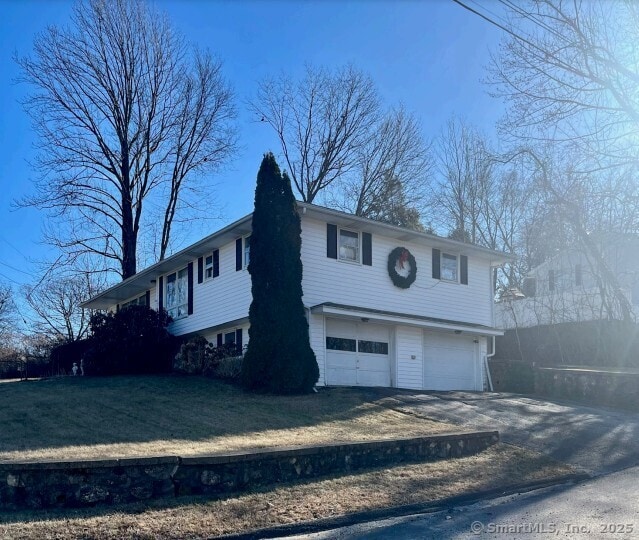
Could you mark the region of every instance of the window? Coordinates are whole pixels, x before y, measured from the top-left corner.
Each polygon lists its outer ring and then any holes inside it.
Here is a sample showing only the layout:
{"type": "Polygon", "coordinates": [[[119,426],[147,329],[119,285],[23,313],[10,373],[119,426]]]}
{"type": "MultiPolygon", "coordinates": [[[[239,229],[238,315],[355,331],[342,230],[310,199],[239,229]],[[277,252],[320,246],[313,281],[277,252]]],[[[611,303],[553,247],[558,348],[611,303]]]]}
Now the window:
{"type": "Polygon", "coordinates": [[[326,336],[326,348],[330,350],[344,351],[351,352],[356,352],[356,340],[354,339],[331,337],[326,336]]]}
{"type": "Polygon", "coordinates": [[[224,334],[224,345],[234,345],[236,342],[236,333],[237,332],[233,331],[224,334]]]}
{"type": "Polygon", "coordinates": [[[145,306],[146,304],[146,294],[144,294],[140,296],[121,305],[121,309],[123,309],[127,307],[136,305],[145,306]]]}
{"type": "Polygon", "coordinates": [[[213,275],[213,255],[210,255],[205,258],[204,280],[212,279],[213,275]]]}
{"type": "Polygon", "coordinates": [[[447,281],[458,282],[458,267],[457,256],[445,253],[441,253],[441,279],[447,281]]]}
{"type": "Polygon", "coordinates": [[[379,354],[388,355],[388,343],[384,342],[368,341],[362,340],[358,340],[358,352],[363,353],[375,354],[379,354]]]}
{"type": "Polygon", "coordinates": [[[247,268],[250,261],[250,236],[248,236],[244,238],[244,268],[247,268]]]}
{"type": "Polygon", "coordinates": [[[174,319],[178,319],[187,316],[188,312],[188,271],[186,267],[177,272],[167,276],[166,288],[165,293],[166,303],[165,307],[169,315],[174,319]]]}
{"type": "Polygon", "coordinates": [[[354,262],[359,262],[359,235],[358,233],[340,229],[339,234],[339,259],[354,262]]]}

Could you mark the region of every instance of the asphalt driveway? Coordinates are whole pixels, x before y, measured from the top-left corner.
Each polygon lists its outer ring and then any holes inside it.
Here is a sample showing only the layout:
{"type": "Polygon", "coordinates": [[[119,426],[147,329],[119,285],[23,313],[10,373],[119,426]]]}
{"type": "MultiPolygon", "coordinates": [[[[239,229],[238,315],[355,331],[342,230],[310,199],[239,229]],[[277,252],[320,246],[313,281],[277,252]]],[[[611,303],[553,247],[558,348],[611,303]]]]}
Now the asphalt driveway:
{"type": "Polygon", "coordinates": [[[639,464],[639,413],[624,412],[607,408],[590,407],[568,402],[504,393],[431,392],[427,393],[402,393],[393,396],[396,401],[395,408],[409,413],[459,425],[472,430],[498,429],[502,441],[544,453],[560,461],[568,463],[595,475],[607,473],[639,464]]]}

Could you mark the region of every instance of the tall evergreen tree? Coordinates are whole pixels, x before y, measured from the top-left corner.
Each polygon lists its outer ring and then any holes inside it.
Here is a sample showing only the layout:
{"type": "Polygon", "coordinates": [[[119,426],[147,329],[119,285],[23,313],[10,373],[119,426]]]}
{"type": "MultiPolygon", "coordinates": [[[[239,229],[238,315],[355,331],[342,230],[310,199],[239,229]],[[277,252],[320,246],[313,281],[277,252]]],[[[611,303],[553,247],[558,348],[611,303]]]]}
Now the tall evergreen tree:
{"type": "Polygon", "coordinates": [[[315,356],[310,346],[307,321],[305,317],[302,295],[301,226],[289,177],[282,174],[271,152],[264,156],[257,178],[252,228],[250,259],[248,268],[252,281],[252,301],[249,313],[250,325],[248,346],[243,363],[241,379],[245,388],[276,393],[288,394],[310,392],[319,377],[319,370],[315,356]]]}

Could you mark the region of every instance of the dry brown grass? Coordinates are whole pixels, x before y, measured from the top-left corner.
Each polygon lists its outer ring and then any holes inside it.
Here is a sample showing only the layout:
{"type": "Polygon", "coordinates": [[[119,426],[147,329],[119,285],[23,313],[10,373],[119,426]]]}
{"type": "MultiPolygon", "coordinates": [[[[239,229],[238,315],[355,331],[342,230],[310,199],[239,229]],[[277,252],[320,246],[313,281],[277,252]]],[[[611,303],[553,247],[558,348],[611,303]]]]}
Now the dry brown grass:
{"type": "Polygon", "coordinates": [[[570,468],[552,461],[547,457],[507,445],[500,444],[476,456],[424,464],[409,465],[320,480],[261,490],[235,497],[216,500],[193,498],[90,510],[0,514],[0,538],[13,539],[48,538],[62,540],[85,538],[112,540],[123,538],[148,539],[184,539],[205,538],[217,535],[346,514],[360,511],[435,500],[455,495],[553,477],[572,472],[570,468]]]}
{"type": "Polygon", "coordinates": [[[245,393],[233,386],[203,377],[155,376],[157,377],[65,378],[3,384],[0,390],[0,461],[92,459],[120,457],[174,455],[185,456],[266,447],[357,441],[415,436],[459,430],[453,426],[407,415],[384,407],[388,391],[343,388],[323,389],[318,393],[302,396],[270,396],[245,393]]]}

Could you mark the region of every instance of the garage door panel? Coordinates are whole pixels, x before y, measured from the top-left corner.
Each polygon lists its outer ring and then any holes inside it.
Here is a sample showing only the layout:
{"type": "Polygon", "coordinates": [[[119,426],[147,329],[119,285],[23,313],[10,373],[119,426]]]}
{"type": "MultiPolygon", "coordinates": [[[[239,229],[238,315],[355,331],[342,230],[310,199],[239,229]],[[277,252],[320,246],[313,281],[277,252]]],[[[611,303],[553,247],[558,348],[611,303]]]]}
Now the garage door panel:
{"type": "Polygon", "coordinates": [[[434,390],[476,390],[476,362],[475,345],[471,339],[445,335],[436,335],[425,333],[425,350],[423,375],[424,379],[424,388],[434,390]]]}
{"type": "Polygon", "coordinates": [[[358,323],[333,319],[326,319],[326,358],[327,384],[337,385],[390,386],[390,360],[389,353],[390,329],[382,325],[371,325],[367,323],[358,323]]]}

